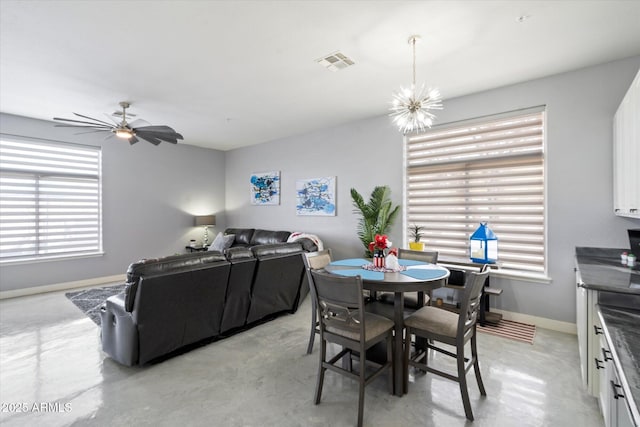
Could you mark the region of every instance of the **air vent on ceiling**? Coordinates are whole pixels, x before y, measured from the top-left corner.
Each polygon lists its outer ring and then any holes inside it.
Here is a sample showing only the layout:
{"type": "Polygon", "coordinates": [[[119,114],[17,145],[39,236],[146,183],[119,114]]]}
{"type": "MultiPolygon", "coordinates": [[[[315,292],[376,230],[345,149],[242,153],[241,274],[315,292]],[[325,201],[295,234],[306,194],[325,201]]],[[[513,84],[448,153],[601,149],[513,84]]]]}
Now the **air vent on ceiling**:
{"type": "Polygon", "coordinates": [[[342,53],[337,51],[319,59],[315,61],[324,66],[328,69],[332,71],[337,71],[346,68],[355,64],[355,62],[351,59],[342,53]]]}

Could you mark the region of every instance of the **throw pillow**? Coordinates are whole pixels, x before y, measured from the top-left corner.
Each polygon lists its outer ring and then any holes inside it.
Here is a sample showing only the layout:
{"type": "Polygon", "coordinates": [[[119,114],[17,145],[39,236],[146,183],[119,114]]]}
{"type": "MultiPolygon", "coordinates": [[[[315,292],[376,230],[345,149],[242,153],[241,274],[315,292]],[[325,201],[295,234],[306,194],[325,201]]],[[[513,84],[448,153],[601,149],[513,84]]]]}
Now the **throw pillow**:
{"type": "Polygon", "coordinates": [[[235,234],[225,234],[227,235],[223,235],[224,241],[224,248],[225,250],[231,247],[235,241],[235,234]]]}
{"type": "Polygon", "coordinates": [[[222,252],[226,249],[230,247],[233,243],[235,239],[235,234],[223,235],[221,231],[216,237],[213,242],[208,249],[210,251],[217,251],[222,252]]]}
{"type": "Polygon", "coordinates": [[[212,251],[217,251],[221,252],[224,248],[224,240],[223,233],[219,232],[212,243],[207,250],[212,251]]]}

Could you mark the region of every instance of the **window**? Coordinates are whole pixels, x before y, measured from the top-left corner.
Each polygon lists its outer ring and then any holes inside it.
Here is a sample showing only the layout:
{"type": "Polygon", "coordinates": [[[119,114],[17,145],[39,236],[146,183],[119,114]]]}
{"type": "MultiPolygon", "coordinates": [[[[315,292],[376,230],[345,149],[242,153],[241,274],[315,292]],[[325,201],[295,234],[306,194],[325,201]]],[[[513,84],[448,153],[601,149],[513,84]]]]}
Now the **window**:
{"type": "Polygon", "coordinates": [[[485,221],[498,237],[499,254],[498,261],[504,273],[546,274],[545,249],[544,125],[544,112],[542,107],[520,112],[435,127],[427,132],[406,139],[406,220],[408,225],[417,224],[425,227],[423,240],[430,249],[439,251],[439,259],[468,258],[469,236],[485,221]]]}
{"type": "Polygon", "coordinates": [[[0,261],[4,262],[87,255],[100,253],[102,249],[101,199],[101,153],[100,148],[24,138],[15,136],[1,135],[0,140],[0,261]]]}

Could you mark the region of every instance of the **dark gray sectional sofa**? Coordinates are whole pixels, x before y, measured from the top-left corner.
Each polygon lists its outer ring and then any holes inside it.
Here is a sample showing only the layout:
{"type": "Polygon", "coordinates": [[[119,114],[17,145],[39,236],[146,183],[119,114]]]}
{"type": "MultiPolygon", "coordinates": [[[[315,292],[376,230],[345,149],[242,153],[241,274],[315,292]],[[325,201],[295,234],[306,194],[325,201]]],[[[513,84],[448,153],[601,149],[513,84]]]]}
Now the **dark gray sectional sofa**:
{"type": "Polygon", "coordinates": [[[170,354],[189,345],[228,336],[283,313],[294,313],[308,292],[302,253],[318,249],[314,242],[301,240],[291,244],[286,242],[290,233],[248,229],[228,229],[226,234],[236,234],[236,242],[224,252],[201,252],[140,261],[130,265],[127,272],[127,285],[124,292],[108,299],[101,310],[103,351],[119,363],[130,366],[141,365],[170,354]]]}

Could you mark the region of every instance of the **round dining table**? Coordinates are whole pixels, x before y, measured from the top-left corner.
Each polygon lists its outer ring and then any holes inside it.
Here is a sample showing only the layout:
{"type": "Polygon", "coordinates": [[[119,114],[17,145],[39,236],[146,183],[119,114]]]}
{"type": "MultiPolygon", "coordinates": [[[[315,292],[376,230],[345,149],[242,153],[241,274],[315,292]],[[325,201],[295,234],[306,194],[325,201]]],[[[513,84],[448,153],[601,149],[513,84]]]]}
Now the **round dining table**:
{"type": "Polygon", "coordinates": [[[420,261],[405,259],[397,259],[403,271],[377,271],[371,270],[371,261],[363,258],[356,258],[332,261],[325,269],[329,273],[345,276],[361,276],[363,288],[373,292],[382,291],[394,293],[393,317],[394,325],[394,351],[393,356],[394,378],[393,390],[395,395],[402,396],[406,391],[403,386],[403,357],[404,305],[404,292],[411,292],[426,293],[430,295],[433,289],[444,286],[450,274],[449,270],[441,266],[420,261]]]}

